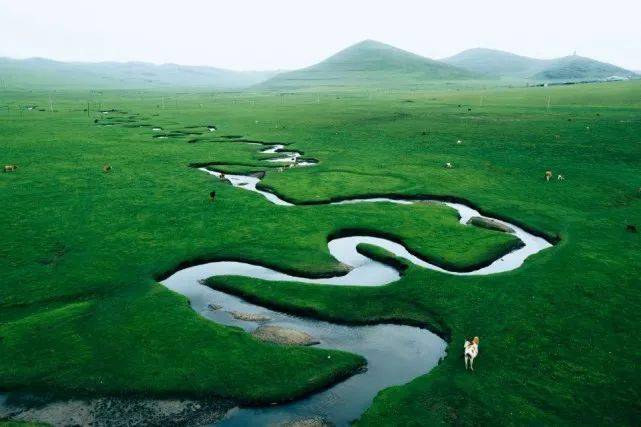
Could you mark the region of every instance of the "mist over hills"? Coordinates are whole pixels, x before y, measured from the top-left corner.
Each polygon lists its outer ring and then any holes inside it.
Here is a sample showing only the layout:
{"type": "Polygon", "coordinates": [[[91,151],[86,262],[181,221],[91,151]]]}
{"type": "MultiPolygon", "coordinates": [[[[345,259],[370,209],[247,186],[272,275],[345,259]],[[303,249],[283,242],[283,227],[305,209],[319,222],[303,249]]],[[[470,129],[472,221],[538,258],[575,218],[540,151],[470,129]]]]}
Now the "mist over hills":
{"type": "Polygon", "coordinates": [[[32,58],[21,60],[0,57],[0,85],[10,88],[21,89],[46,89],[53,88],[64,89],[83,88],[106,89],[139,89],[173,87],[204,87],[218,89],[229,89],[244,88],[266,80],[279,72],[277,71],[237,71],[205,66],[188,66],[173,64],[158,65],[141,62],[103,62],[95,63],[73,62],[63,62],[40,58],[32,58]]]}
{"type": "Polygon", "coordinates": [[[141,62],[63,62],[40,58],[20,59],[0,58],[0,89],[149,89],[176,88],[208,88],[218,90],[233,90],[250,88],[258,90],[292,90],[322,87],[362,87],[409,88],[453,82],[467,82],[482,81],[486,83],[505,81],[526,83],[596,81],[613,79],[638,78],[638,74],[614,65],[575,55],[553,59],[536,59],[498,50],[480,48],[470,49],[441,60],[430,59],[377,41],[366,40],[348,47],[312,66],[292,71],[237,71],[205,66],[188,66],[173,64],[158,65],[141,62]]]}
{"type": "Polygon", "coordinates": [[[540,59],[522,56],[503,51],[483,48],[474,48],[459,53],[451,57],[445,58],[441,61],[455,66],[490,77],[530,79],[536,81],[583,81],[608,79],[614,76],[621,78],[630,78],[635,77],[635,73],[620,67],[588,58],[575,55],[552,59],[540,59]]]}

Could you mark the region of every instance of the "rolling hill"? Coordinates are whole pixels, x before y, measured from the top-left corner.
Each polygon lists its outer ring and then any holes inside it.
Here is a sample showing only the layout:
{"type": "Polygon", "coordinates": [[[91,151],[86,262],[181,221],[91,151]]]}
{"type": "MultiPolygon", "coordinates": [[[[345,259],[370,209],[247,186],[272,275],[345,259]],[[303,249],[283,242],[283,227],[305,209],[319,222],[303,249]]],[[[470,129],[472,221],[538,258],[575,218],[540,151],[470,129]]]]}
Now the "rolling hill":
{"type": "Polygon", "coordinates": [[[386,44],[371,40],[365,40],[349,47],[335,54],[319,63],[303,69],[279,74],[259,85],[260,88],[275,89],[292,89],[323,86],[351,86],[374,85],[396,86],[419,85],[425,82],[468,79],[474,79],[479,77],[477,73],[420,56],[386,44]]]}
{"type": "Polygon", "coordinates": [[[476,48],[463,51],[451,57],[442,59],[443,62],[474,72],[492,76],[513,76],[526,77],[534,74],[540,71],[544,66],[543,61],[533,58],[526,57],[503,51],[483,48],[476,48]]]}
{"type": "Polygon", "coordinates": [[[537,80],[567,81],[584,80],[601,80],[615,77],[622,78],[629,78],[634,77],[635,73],[617,66],[588,58],[574,55],[556,59],[551,61],[546,68],[531,77],[537,80]]]}
{"type": "Polygon", "coordinates": [[[128,62],[124,63],[114,62],[87,63],[79,62],[62,62],[41,58],[20,59],[0,58],[0,86],[12,89],[87,89],[138,89],[172,87],[203,87],[219,89],[234,89],[247,87],[268,79],[277,73],[276,71],[249,71],[243,72],[203,66],[187,66],[172,64],[158,65],[140,62],[128,62]]]}
{"type": "Polygon", "coordinates": [[[526,57],[503,51],[483,48],[468,49],[448,58],[442,59],[443,62],[465,69],[469,71],[495,77],[506,78],[531,79],[537,81],[578,81],[601,80],[607,79],[613,76],[624,78],[634,77],[635,73],[617,66],[592,59],[575,55],[552,59],[541,59],[526,57]]]}
{"type": "Polygon", "coordinates": [[[467,50],[438,62],[374,40],[366,40],[349,47],[310,67],[288,72],[270,71],[237,71],[205,66],[188,66],[173,64],[158,65],[141,62],[63,62],[41,58],[20,59],[0,58],[0,89],[90,89],[94,90],[117,89],[206,88],[222,90],[242,89],[252,87],[259,89],[280,90],[331,87],[373,86],[391,88],[411,88],[444,83],[495,79],[543,82],[567,82],[601,80],[639,77],[635,73],[614,65],[575,55],[553,59],[537,59],[497,50],[478,48],[467,50]]]}

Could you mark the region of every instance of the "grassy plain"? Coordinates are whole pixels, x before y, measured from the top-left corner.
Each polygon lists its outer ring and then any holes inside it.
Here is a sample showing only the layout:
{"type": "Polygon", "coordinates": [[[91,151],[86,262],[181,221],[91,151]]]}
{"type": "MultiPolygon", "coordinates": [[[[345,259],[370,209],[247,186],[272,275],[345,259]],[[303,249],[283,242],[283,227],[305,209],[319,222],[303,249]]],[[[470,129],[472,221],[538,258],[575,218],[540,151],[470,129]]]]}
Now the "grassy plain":
{"type": "Polygon", "coordinates": [[[362,424],[477,423],[549,423],[610,422],[636,424],[641,414],[635,327],[639,324],[641,235],[626,231],[626,224],[641,224],[641,178],[641,83],[628,82],[548,88],[405,91],[345,91],[338,93],[169,93],[151,92],[53,93],[54,113],[17,107],[48,104],[48,92],[2,92],[0,101],[0,124],[1,162],[19,164],[18,172],[0,175],[3,242],[0,252],[0,388],[5,389],[53,389],[86,393],[213,394],[249,402],[267,402],[295,397],[335,380],[362,364],[361,357],[335,352],[328,363],[327,350],[284,348],[257,342],[242,332],[200,320],[183,299],[154,282],[184,262],[219,259],[243,259],[309,275],[343,272],[326,251],[327,236],[355,229],[391,234],[424,256],[463,269],[504,251],[512,240],[501,233],[459,225],[452,211],[433,205],[397,206],[391,204],[275,207],[258,195],[229,187],[187,166],[194,162],[216,162],[253,170],[265,169],[256,147],[222,139],[223,134],[288,144],[321,162],[315,167],[268,173],[263,183],[293,201],[311,203],[362,195],[453,196],[467,200],[485,212],[514,221],[560,242],[513,272],[487,277],[456,277],[410,267],[400,282],[382,288],[324,287],[229,278],[216,280],[216,286],[293,310],[353,323],[386,320],[423,325],[451,338],[451,353],[438,368],[406,385],[383,391],[362,419],[362,424]],[[480,335],[481,351],[475,375],[463,370],[458,351],[464,336],[480,335]],[[166,131],[203,132],[159,140],[143,125],[160,126],[166,131]],[[543,181],[546,169],[565,175],[565,181],[543,181]],[[114,116],[122,119],[120,125],[101,126],[114,116]],[[218,201],[210,205],[207,194],[216,188],[218,201]],[[123,110],[128,114],[95,112],[99,108],[123,110]],[[220,130],[208,134],[202,126],[214,123],[220,130]],[[112,164],[113,173],[102,174],[103,163],[112,164]]]}
{"type": "MultiPolygon", "coordinates": [[[[11,107],[2,118],[3,162],[19,164],[18,172],[1,175],[3,206],[2,228],[8,244],[2,248],[3,285],[0,290],[2,308],[0,377],[3,389],[41,389],[83,393],[214,394],[247,402],[268,402],[290,399],[343,377],[364,362],[357,356],[338,352],[328,363],[326,350],[283,348],[260,343],[242,332],[201,320],[181,298],[154,282],[183,263],[217,259],[242,259],[314,276],[343,273],[345,269],[329,256],[326,237],[351,229],[379,231],[409,242],[410,247],[430,258],[463,269],[501,254],[516,242],[509,236],[459,225],[453,210],[426,204],[403,210],[396,205],[276,207],[258,195],[237,190],[187,166],[192,162],[213,161],[263,166],[257,147],[210,136],[205,125],[215,122],[219,130],[252,134],[225,111],[235,105],[242,114],[250,103],[237,104],[229,95],[217,101],[198,94],[182,105],[173,103],[169,94],[103,94],[88,103],[94,112],[83,111],[88,104],[79,94],[54,95],[55,112],[24,108],[49,101],[46,94],[14,93],[5,98],[11,107]],[[218,193],[217,202],[210,204],[208,194],[214,188],[218,193]],[[101,171],[105,162],[113,166],[110,175],[101,171]],[[169,105],[163,108],[156,104],[163,96],[169,105]],[[153,132],[150,125],[163,127],[163,132],[153,132]],[[189,143],[200,132],[202,141],[189,143]],[[153,135],[179,135],[161,139],[153,135]],[[119,109],[106,114],[96,110],[119,109]],[[208,100],[212,106],[200,108],[208,100]]],[[[260,137],[274,137],[265,131],[260,137]]]]}

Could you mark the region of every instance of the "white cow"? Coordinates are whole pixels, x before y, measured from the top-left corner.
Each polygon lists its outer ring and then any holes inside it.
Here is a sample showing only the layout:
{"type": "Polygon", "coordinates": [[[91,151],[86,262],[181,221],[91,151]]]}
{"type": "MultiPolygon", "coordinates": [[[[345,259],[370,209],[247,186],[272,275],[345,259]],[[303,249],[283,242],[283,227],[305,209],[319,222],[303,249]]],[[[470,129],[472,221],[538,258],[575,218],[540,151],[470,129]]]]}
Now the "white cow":
{"type": "Polygon", "coordinates": [[[479,338],[475,336],[472,342],[466,340],[464,344],[464,355],[466,371],[468,368],[468,361],[469,363],[469,367],[473,372],[473,360],[477,357],[478,353],[479,338]]]}

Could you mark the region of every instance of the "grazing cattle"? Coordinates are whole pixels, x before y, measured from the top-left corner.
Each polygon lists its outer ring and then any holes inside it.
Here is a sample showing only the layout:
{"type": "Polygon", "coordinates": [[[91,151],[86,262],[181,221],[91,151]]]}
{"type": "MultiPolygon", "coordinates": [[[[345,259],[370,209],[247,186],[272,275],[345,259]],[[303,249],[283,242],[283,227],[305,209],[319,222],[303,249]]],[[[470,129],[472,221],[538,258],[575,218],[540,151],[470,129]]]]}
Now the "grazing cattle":
{"type": "Polygon", "coordinates": [[[453,168],[453,165],[449,162],[448,161],[445,165],[445,167],[449,169],[453,168]]]}
{"type": "Polygon", "coordinates": [[[553,174],[551,170],[547,170],[545,173],[545,177],[546,181],[549,181],[553,175],[553,174]]]}
{"type": "Polygon", "coordinates": [[[471,370],[473,371],[473,360],[477,357],[478,353],[479,337],[475,337],[471,342],[466,340],[464,344],[464,355],[466,371],[468,368],[468,363],[471,370]]]}
{"type": "Polygon", "coordinates": [[[109,164],[105,164],[102,169],[104,173],[108,173],[111,172],[112,169],[110,165],[109,164]]]}
{"type": "Polygon", "coordinates": [[[556,140],[560,140],[560,135],[557,134],[555,135],[554,136],[556,140]]]}
{"type": "Polygon", "coordinates": [[[278,170],[278,172],[283,172],[284,171],[284,167],[279,167],[278,170]]]}
{"type": "Polygon", "coordinates": [[[470,108],[467,109],[468,113],[469,112],[473,110],[470,108]]]}
{"type": "Polygon", "coordinates": [[[17,165],[13,164],[8,164],[4,166],[4,172],[15,172],[17,169],[18,168],[17,165]]]}
{"type": "Polygon", "coordinates": [[[226,178],[225,174],[221,172],[219,176],[219,179],[222,181],[226,179],[226,178]]]}
{"type": "Polygon", "coordinates": [[[635,233],[638,231],[636,226],[632,224],[628,224],[627,226],[626,224],[626,231],[630,232],[635,233]]]}
{"type": "Polygon", "coordinates": [[[214,202],[216,195],[216,191],[212,191],[211,193],[210,191],[210,202],[214,202]]]}
{"type": "Polygon", "coordinates": [[[458,139],[460,140],[456,140],[458,141],[456,142],[458,145],[462,144],[462,140],[458,139]]]}
{"type": "Polygon", "coordinates": [[[563,175],[562,174],[558,174],[557,179],[557,180],[561,181],[565,179],[563,175]]]}

